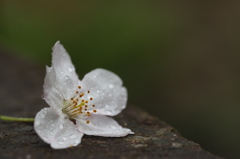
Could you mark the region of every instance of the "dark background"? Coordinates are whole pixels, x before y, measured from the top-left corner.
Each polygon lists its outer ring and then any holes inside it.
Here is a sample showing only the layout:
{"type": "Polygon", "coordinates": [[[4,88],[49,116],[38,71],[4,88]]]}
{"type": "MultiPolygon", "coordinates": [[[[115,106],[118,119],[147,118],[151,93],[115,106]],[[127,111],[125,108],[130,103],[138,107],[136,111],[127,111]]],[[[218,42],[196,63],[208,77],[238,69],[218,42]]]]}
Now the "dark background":
{"type": "Polygon", "coordinates": [[[180,1],[176,0],[168,1],[153,0],[109,1],[84,1],[74,0],[66,1],[60,0],[46,1],[48,0],[38,1],[1,0],[0,5],[0,46],[14,52],[17,56],[21,56],[37,63],[43,68],[51,63],[51,48],[57,40],[61,41],[71,56],[80,78],[93,69],[101,67],[113,71],[122,78],[129,93],[129,102],[159,117],[179,130],[183,136],[198,143],[207,150],[221,156],[228,158],[239,158],[240,126],[240,38],[240,1],[196,1],[186,0],[180,1]]]}

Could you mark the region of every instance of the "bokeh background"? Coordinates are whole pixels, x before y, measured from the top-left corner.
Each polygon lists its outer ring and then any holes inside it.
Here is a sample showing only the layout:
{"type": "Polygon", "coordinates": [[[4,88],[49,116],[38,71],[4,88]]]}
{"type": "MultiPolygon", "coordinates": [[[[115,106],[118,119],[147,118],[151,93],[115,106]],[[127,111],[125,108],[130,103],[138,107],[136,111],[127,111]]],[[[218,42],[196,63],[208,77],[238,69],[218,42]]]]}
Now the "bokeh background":
{"type": "Polygon", "coordinates": [[[57,40],[60,40],[70,54],[80,77],[91,70],[99,67],[108,69],[116,73],[122,78],[129,93],[129,102],[149,112],[170,124],[179,130],[183,136],[198,143],[206,150],[226,158],[240,158],[239,150],[240,134],[240,26],[240,0],[222,1],[210,1],[174,0],[170,1],[159,0],[99,1],[95,0],[89,1],[71,0],[67,1],[59,0],[26,1],[22,0],[1,0],[0,5],[0,45],[14,52],[17,56],[21,56],[37,63],[44,68],[46,64],[50,66],[51,56],[51,48],[57,40]]]}

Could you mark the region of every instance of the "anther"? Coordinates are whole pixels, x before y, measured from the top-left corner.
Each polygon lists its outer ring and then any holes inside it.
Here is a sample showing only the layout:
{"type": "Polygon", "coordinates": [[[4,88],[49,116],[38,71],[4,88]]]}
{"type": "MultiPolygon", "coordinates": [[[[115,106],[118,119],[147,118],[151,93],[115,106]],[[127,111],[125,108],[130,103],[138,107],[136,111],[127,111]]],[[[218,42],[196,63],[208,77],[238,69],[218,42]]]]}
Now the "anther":
{"type": "Polygon", "coordinates": [[[87,99],[85,102],[86,103],[88,103],[87,99]]]}
{"type": "Polygon", "coordinates": [[[92,107],[95,107],[95,105],[92,105],[92,107]]]}
{"type": "Polygon", "coordinates": [[[81,101],[84,102],[84,100],[81,101]]]}
{"type": "Polygon", "coordinates": [[[73,100],[73,98],[70,99],[73,100]]]}
{"type": "Polygon", "coordinates": [[[87,92],[90,93],[89,89],[87,92]]]}
{"type": "Polygon", "coordinates": [[[88,120],[85,122],[88,124],[91,122],[88,120]]]}
{"type": "Polygon", "coordinates": [[[78,89],[81,89],[81,86],[78,86],[78,89]]]}
{"type": "Polygon", "coordinates": [[[77,94],[80,92],[76,91],[76,95],[77,94]]]}
{"type": "Polygon", "coordinates": [[[92,111],[96,113],[97,111],[98,110],[94,110],[92,111]]]}
{"type": "Polygon", "coordinates": [[[80,97],[84,96],[84,93],[83,93],[78,96],[80,97]]]}
{"type": "Polygon", "coordinates": [[[90,99],[91,100],[93,100],[92,96],[90,99]]]}
{"type": "Polygon", "coordinates": [[[85,105],[86,109],[88,106],[89,105],[85,105]]]}

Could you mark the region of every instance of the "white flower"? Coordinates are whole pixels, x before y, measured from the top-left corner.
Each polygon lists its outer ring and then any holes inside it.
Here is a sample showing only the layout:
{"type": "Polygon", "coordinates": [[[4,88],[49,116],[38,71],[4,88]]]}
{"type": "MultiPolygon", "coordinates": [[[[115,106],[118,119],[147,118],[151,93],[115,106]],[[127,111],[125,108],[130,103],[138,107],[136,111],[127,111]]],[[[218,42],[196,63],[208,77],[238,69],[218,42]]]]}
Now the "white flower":
{"type": "Polygon", "coordinates": [[[53,149],[61,149],[78,145],[81,141],[83,134],[108,137],[120,137],[128,135],[134,133],[129,129],[121,127],[115,120],[106,116],[113,116],[118,114],[126,107],[127,97],[127,92],[126,88],[122,86],[122,81],[117,75],[109,71],[102,69],[96,69],[85,75],[82,81],[79,80],[74,67],[68,54],[59,41],[53,46],[52,61],[52,67],[46,67],[46,76],[44,82],[44,98],[50,107],[51,108],[45,108],[38,112],[35,118],[34,127],[37,133],[45,142],[50,144],[53,149]]]}

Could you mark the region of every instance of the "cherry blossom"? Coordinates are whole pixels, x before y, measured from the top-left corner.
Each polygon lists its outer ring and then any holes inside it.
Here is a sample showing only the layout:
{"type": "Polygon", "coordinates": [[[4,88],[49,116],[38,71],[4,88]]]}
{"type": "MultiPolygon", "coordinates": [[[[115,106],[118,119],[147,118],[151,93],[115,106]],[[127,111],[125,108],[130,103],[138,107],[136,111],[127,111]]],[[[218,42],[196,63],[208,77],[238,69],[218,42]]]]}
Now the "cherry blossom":
{"type": "Polygon", "coordinates": [[[74,146],[76,146],[81,143],[82,134],[107,137],[122,137],[133,133],[130,129],[124,128],[118,124],[115,120],[107,116],[114,116],[118,114],[126,107],[127,97],[127,92],[126,88],[122,86],[122,80],[115,74],[107,70],[98,68],[86,74],[81,81],[79,80],[74,67],[68,54],[59,41],[53,46],[52,59],[52,67],[46,67],[46,75],[43,86],[44,90],[44,99],[50,107],[44,108],[38,112],[35,118],[34,125],[35,130],[40,137],[54,149],[62,149],[74,146]]]}

